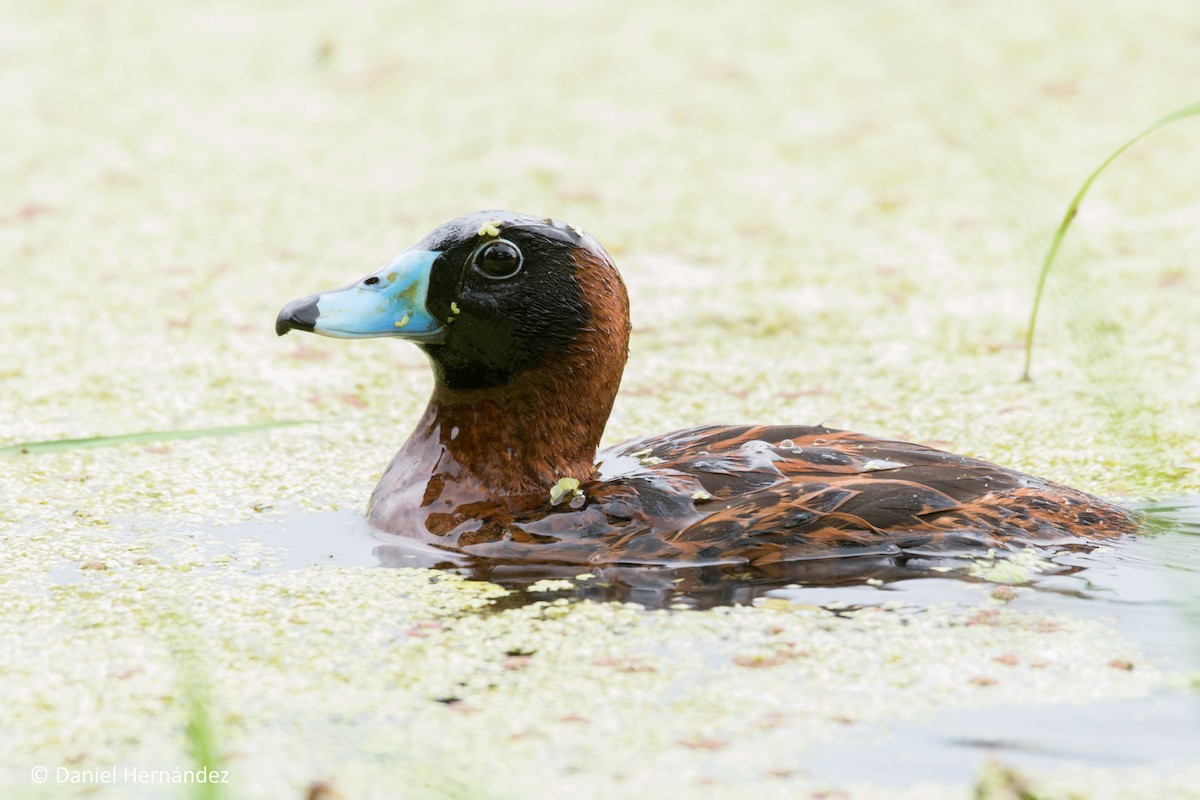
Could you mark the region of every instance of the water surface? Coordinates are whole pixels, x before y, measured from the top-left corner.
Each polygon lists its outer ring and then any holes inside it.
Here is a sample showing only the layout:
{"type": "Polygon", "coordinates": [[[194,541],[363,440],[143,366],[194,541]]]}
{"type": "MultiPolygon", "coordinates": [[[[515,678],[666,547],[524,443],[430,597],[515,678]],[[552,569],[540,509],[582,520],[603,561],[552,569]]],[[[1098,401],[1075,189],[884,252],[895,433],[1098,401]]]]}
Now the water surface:
{"type": "MultiPolygon", "coordinates": [[[[316,565],[400,567],[435,566],[504,585],[514,591],[499,607],[552,598],[635,601],[652,608],[699,608],[771,598],[843,612],[898,602],[910,611],[946,603],[974,607],[990,598],[999,585],[984,576],[1001,577],[1013,583],[1015,593],[1006,606],[1022,612],[1057,612],[1098,620],[1117,628],[1160,668],[1200,670],[1200,498],[1187,497],[1142,507],[1153,532],[1088,550],[1043,554],[1042,572],[1023,573],[996,561],[962,558],[935,559],[846,558],[802,563],[784,574],[764,577],[727,566],[685,566],[677,568],[605,568],[496,566],[452,560],[448,555],[417,548],[371,530],[357,514],[344,512],[292,516],[275,524],[246,524],[211,531],[233,550],[248,539],[267,545],[274,555],[266,569],[290,569],[316,565]]],[[[1200,693],[1167,690],[1136,700],[1026,706],[999,704],[983,710],[953,708],[920,721],[900,721],[863,729],[858,735],[810,748],[799,758],[806,772],[820,781],[860,780],[867,762],[874,780],[900,786],[921,780],[968,781],[986,760],[996,758],[1021,767],[1043,768],[1068,765],[1175,767],[1195,763],[1200,752],[1200,693]]]]}

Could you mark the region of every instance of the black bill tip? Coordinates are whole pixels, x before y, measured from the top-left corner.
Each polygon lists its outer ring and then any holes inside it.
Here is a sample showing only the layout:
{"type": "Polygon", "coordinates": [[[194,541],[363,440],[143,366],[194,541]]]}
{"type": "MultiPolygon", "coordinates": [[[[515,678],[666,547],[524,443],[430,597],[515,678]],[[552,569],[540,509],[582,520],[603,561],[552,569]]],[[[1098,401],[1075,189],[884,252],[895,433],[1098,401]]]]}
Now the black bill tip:
{"type": "Polygon", "coordinates": [[[278,315],[275,325],[275,333],[281,337],[293,329],[312,332],[319,313],[317,305],[317,297],[315,296],[294,301],[285,306],[278,315]]]}

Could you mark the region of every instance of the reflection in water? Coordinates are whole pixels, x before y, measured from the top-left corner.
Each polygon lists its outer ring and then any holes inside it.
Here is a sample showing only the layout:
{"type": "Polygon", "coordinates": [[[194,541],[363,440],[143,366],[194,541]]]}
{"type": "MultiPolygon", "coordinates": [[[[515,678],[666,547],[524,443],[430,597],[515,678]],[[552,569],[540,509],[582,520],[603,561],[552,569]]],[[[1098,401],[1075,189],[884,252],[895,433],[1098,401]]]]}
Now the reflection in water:
{"type": "MultiPolygon", "coordinates": [[[[701,608],[733,604],[747,604],[772,590],[806,586],[850,586],[879,583],[888,584],[917,578],[956,577],[970,581],[980,580],[969,574],[962,558],[921,558],[876,554],[785,562],[758,569],[745,564],[710,564],[603,566],[587,569],[576,565],[506,564],[471,558],[451,559],[444,553],[430,549],[421,551],[403,544],[382,544],[373,550],[382,567],[426,567],[452,571],[472,579],[489,581],[513,590],[525,590],[538,581],[564,579],[575,583],[576,588],[553,593],[557,595],[599,601],[635,602],[650,608],[687,606],[701,608]]],[[[1084,567],[1063,565],[1055,574],[1071,574],[1084,567]]],[[[546,595],[540,593],[527,596],[530,601],[546,595]]]]}

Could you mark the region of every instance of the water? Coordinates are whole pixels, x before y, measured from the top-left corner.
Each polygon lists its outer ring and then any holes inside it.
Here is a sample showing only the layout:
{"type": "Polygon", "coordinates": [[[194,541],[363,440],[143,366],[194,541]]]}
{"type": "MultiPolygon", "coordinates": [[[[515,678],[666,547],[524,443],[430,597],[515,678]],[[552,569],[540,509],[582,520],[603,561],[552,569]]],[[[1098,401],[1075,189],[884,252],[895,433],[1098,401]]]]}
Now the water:
{"type": "MultiPolygon", "coordinates": [[[[1165,769],[1195,762],[1200,751],[1200,693],[1163,692],[1141,699],[1076,705],[996,706],[983,710],[949,710],[922,721],[895,722],[868,729],[851,739],[817,746],[805,752],[801,764],[813,779],[833,781],[861,780],[863,763],[892,786],[925,780],[969,782],[986,760],[998,758],[1010,766],[1048,769],[1064,765],[1140,766],[1165,769]]],[[[1052,569],[1029,579],[1008,606],[1019,611],[1057,611],[1114,625],[1160,668],[1200,669],[1200,496],[1143,506],[1153,532],[1085,552],[1063,552],[1051,556],[1052,569]]],[[[750,603],[763,596],[838,609],[874,606],[897,600],[917,608],[946,603],[977,606],[996,586],[966,573],[963,559],[897,561],[867,557],[804,563],[788,573],[771,576],[740,574],[737,567],[684,565],[678,568],[594,568],[591,581],[575,581],[576,589],[548,593],[514,592],[500,607],[551,597],[634,600],[650,607],[704,607],[725,603],[750,603]]],[[[291,569],[317,565],[381,567],[435,566],[521,590],[544,578],[577,578],[581,568],[494,566],[408,544],[371,530],[356,513],[338,512],[295,516],[276,524],[245,524],[210,531],[234,552],[248,540],[272,548],[267,569],[291,569]]]]}
{"type": "Polygon", "coordinates": [[[870,764],[871,775],[887,775],[890,784],[907,784],[930,780],[969,783],[987,760],[997,759],[1008,765],[1046,771],[1065,763],[1109,767],[1155,766],[1165,769],[1195,764],[1200,755],[1200,694],[1169,693],[1136,700],[1078,705],[1025,706],[996,706],[983,710],[947,710],[924,722],[886,724],[872,736],[814,747],[805,753],[804,768],[811,776],[833,782],[862,779],[864,764],[870,764]]]}

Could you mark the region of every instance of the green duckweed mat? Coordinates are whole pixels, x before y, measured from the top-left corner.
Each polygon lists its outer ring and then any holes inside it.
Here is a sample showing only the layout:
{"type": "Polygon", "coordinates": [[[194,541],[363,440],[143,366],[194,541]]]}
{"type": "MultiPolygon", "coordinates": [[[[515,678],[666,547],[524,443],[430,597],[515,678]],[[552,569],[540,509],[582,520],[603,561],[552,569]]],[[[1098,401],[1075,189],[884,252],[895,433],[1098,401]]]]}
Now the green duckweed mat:
{"type": "MultiPolygon", "coordinates": [[[[946,710],[1138,699],[1191,680],[1153,662],[1106,622],[1003,607],[981,589],[976,606],[834,612],[782,601],[687,613],[555,600],[494,611],[498,588],[427,571],[321,568],[274,572],[262,547],[214,548],[205,527],[333,509],[358,509],[421,410],[432,383],[420,352],[402,343],[273,336],[274,315],[285,301],[360,277],[449,217],[492,206],[557,217],[589,229],[614,255],[633,296],[633,354],[605,440],[721,421],[819,422],[946,447],[1121,499],[1200,492],[1200,264],[1200,124],[1182,121],[1137,144],[1092,187],[1049,282],[1031,383],[1021,383],[1022,341],[1042,253],[1078,185],[1114,149],[1164,114],[1196,100],[1200,58],[1200,6],[1191,0],[978,4],[924,0],[857,11],[829,2],[670,3],[528,0],[512,3],[3,1],[0,13],[0,95],[5,103],[0,179],[0,446],[168,433],[100,448],[57,447],[0,458],[0,688],[0,792],[9,797],[304,797],[316,780],[347,798],[665,797],[972,797],[971,781],[892,785],[864,764],[861,780],[828,785],[801,766],[812,746],[884,736],[889,725],[946,710]],[[199,760],[218,761],[229,782],[199,787],[176,779],[199,760]]],[[[1199,797],[1200,766],[1150,770],[1115,764],[1031,774],[1040,797],[1199,797]]]]}

